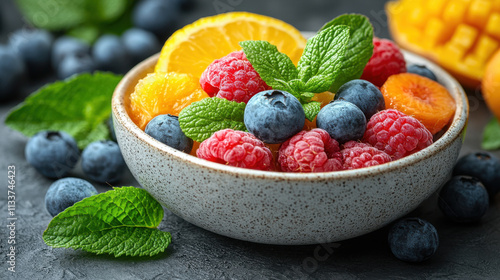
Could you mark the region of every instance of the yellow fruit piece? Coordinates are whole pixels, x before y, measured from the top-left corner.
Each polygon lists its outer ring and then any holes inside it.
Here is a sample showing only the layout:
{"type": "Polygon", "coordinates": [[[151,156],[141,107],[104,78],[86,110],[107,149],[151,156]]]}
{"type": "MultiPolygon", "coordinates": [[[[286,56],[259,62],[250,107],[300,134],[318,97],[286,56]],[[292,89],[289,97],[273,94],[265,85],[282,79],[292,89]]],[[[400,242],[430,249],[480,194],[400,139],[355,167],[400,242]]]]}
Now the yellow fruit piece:
{"type": "Polygon", "coordinates": [[[421,0],[417,1],[403,0],[387,2],[386,9],[390,31],[395,41],[403,48],[426,57],[439,64],[457,78],[464,86],[472,88],[479,86],[484,75],[486,65],[491,58],[494,52],[500,49],[500,0],[421,0]]]}
{"type": "Polygon", "coordinates": [[[172,72],[187,73],[198,79],[208,65],[215,60],[225,56],[231,52],[241,50],[239,42],[247,40],[265,40],[277,46],[278,50],[288,55],[296,65],[305,47],[306,40],[296,28],[278,19],[246,12],[232,12],[200,19],[188,25],[177,31],[165,42],[155,69],[156,72],[172,72]]]}
{"type": "Polygon", "coordinates": [[[484,78],[482,82],[482,92],[486,103],[495,116],[500,120],[500,51],[497,51],[489,62],[486,68],[484,78]]]}
{"type": "Polygon", "coordinates": [[[198,80],[187,74],[175,73],[151,73],[137,83],[134,91],[130,96],[129,115],[134,122],[142,129],[144,130],[148,122],[155,117],[162,114],[169,114],[178,116],[181,110],[189,105],[193,102],[201,100],[209,96],[202,90],[198,80]]]}

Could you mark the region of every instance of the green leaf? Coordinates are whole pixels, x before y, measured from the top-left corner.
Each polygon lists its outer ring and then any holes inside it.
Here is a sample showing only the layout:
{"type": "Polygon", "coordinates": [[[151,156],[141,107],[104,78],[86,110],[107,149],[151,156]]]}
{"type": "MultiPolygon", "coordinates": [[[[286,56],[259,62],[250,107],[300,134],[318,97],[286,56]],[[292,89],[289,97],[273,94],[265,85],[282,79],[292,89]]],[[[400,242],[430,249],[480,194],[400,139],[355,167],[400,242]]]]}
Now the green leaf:
{"type": "Polygon", "coordinates": [[[290,81],[298,78],[298,72],[295,66],[289,57],[285,54],[278,51],[276,46],[273,45],[266,41],[244,41],[240,43],[247,58],[263,80],[274,89],[283,90],[287,90],[283,86],[290,81]]]}
{"type": "Polygon", "coordinates": [[[306,87],[304,90],[316,93],[327,91],[336,80],[339,75],[347,45],[350,39],[348,26],[338,25],[327,28],[308,40],[304,51],[298,63],[299,78],[305,83],[306,87]]]}
{"type": "Polygon", "coordinates": [[[206,98],[200,101],[194,103],[183,109],[179,115],[179,122],[182,130],[186,136],[198,142],[201,142],[208,138],[217,131],[228,128],[238,130],[247,131],[243,121],[244,112],[246,104],[227,100],[226,99],[214,97],[215,98],[206,98]]]}
{"type": "Polygon", "coordinates": [[[65,131],[74,137],[81,149],[85,148],[89,143],[99,140],[109,139],[109,132],[105,123],[111,112],[111,97],[116,86],[122,77],[108,73],[98,73],[94,74],[83,74],[64,81],[59,81],[42,88],[27,98],[10,112],[5,121],[6,125],[13,129],[17,130],[29,137],[43,130],[50,130],[65,131]]]}
{"type": "Polygon", "coordinates": [[[93,44],[94,40],[95,42],[99,36],[100,35],[99,30],[96,26],[80,26],[75,28],[68,31],[67,35],[77,38],[86,42],[89,44],[93,44]]]}
{"type": "Polygon", "coordinates": [[[483,149],[488,150],[493,150],[500,149],[500,124],[498,120],[499,119],[493,118],[486,126],[483,132],[483,137],[481,145],[483,149]]]}
{"type": "Polygon", "coordinates": [[[302,105],[305,113],[306,118],[310,121],[314,121],[314,119],[319,112],[321,108],[321,103],[319,102],[313,101],[302,105]]]}
{"type": "Polygon", "coordinates": [[[157,229],[164,215],[163,209],[159,203],[145,190],[133,187],[122,187],[83,199],[54,217],[43,234],[43,240],[47,245],[57,248],[65,247],[66,248],[81,249],[88,252],[99,254],[107,253],[117,257],[122,255],[131,256],[152,256],[164,251],[171,242],[171,234],[157,229]]]}
{"type": "Polygon", "coordinates": [[[109,22],[116,20],[132,5],[133,0],[70,0],[16,0],[18,6],[23,14],[33,25],[37,27],[54,31],[68,30],[82,26],[96,25],[100,23],[109,22]]]}
{"type": "Polygon", "coordinates": [[[330,92],[337,92],[340,87],[345,83],[351,80],[360,78],[366,65],[373,54],[373,28],[368,18],[362,15],[356,14],[345,14],[334,19],[323,26],[320,31],[324,30],[333,26],[342,25],[350,26],[350,39],[347,45],[346,52],[344,56],[338,77],[330,88],[330,92]]]}

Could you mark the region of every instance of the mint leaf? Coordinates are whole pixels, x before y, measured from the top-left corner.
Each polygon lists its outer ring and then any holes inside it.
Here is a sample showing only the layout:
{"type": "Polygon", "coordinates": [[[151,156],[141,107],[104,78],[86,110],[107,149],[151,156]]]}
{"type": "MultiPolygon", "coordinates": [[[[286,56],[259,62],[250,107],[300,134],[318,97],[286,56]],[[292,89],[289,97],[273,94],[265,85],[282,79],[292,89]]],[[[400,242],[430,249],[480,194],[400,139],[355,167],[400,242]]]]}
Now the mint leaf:
{"type": "Polygon", "coordinates": [[[347,45],[350,38],[348,26],[338,25],[327,28],[308,40],[304,52],[301,57],[298,64],[299,78],[304,82],[306,86],[305,90],[308,91],[318,93],[329,90],[331,86],[336,80],[339,75],[347,45]]]}
{"type": "Polygon", "coordinates": [[[133,0],[73,0],[69,1],[55,0],[16,0],[18,6],[21,11],[27,20],[31,22],[35,27],[56,31],[68,30],[80,26],[96,25],[102,23],[111,22],[119,18],[126,11],[132,7],[133,0]]]}
{"type": "Polygon", "coordinates": [[[319,112],[321,108],[321,103],[319,102],[313,101],[302,105],[305,113],[306,118],[310,121],[314,121],[314,119],[319,112]]]}
{"type": "Polygon", "coordinates": [[[28,97],[20,104],[12,110],[5,120],[5,124],[11,128],[19,131],[29,137],[43,130],[50,130],[65,131],[74,137],[81,149],[85,148],[91,142],[110,138],[109,132],[105,123],[111,112],[111,99],[114,89],[122,77],[107,73],[95,73],[76,76],[64,81],[59,81],[42,88],[28,97]]]}
{"type": "Polygon", "coordinates": [[[488,150],[493,150],[500,149],[500,124],[498,120],[499,119],[493,118],[486,126],[483,132],[483,137],[481,145],[483,149],[488,150]]]}
{"type": "Polygon", "coordinates": [[[65,247],[66,248],[81,249],[88,252],[99,254],[107,253],[117,257],[122,255],[131,256],[152,256],[164,251],[171,242],[171,234],[157,229],[164,215],[163,209],[159,203],[145,190],[133,187],[123,187],[86,198],[63,211],[54,217],[43,234],[43,240],[47,245],[57,248],[65,247]]]}
{"type": "Polygon", "coordinates": [[[186,136],[198,142],[201,142],[208,138],[217,131],[228,128],[238,130],[247,131],[243,121],[244,112],[246,104],[244,103],[240,103],[221,98],[214,97],[212,98],[206,98],[200,101],[195,102],[183,109],[179,115],[179,122],[182,130],[186,136]]]}
{"type": "Polygon", "coordinates": [[[320,31],[324,30],[333,26],[342,25],[350,26],[350,39],[347,45],[347,49],[342,62],[342,66],[339,70],[339,75],[330,89],[331,92],[337,92],[340,87],[345,83],[351,80],[360,78],[366,65],[373,54],[373,28],[368,18],[362,15],[356,14],[345,14],[334,19],[323,26],[320,31]]]}
{"type": "Polygon", "coordinates": [[[298,78],[298,72],[295,66],[289,57],[285,54],[278,51],[276,46],[273,45],[266,41],[242,41],[240,43],[247,58],[263,80],[274,89],[283,90],[287,90],[285,84],[290,81],[298,78]]]}

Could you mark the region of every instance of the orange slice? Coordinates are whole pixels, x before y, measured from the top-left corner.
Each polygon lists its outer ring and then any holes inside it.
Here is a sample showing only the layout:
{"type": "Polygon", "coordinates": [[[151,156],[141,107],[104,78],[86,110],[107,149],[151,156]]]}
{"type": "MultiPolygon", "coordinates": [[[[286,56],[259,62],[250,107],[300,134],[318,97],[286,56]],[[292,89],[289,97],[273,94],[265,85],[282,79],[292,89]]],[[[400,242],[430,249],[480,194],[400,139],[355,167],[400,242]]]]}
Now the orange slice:
{"type": "Polygon", "coordinates": [[[490,61],[487,66],[485,71],[485,75],[482,82],[482,92],[486,103],[498,120],[500,120],[500,49],[490,61]]]}
{"type": "Polygon", "coordinates": [[[241,50],[239,42],[247,40],[265,40],[277,46],[278,50],[288,55],[296,65],[305,47],[306,40],[296,28],[278,19],[246,12],[232,12],[199,19],[177,31],[165,42],[155,69],[156,72],[172,72],[187,73],[199,78],[208,65],[215,60],[225,56],[231,52],[241,50]]]}
{"type": "Polygon", "coordinates": [[[407,73],[403,73],[390,76],[381,89],[387,109],[396,109],[419,120],[432,134],[439,132],[443,127],[447,125],[453,116],[455,111],[455,101],[446,88],[440,84],[430,79],[415,74],[407,73]]]}
{"type": "Polygon", "coordinates": [[[129,114],[131,118],[143,131],[148,122],[155,117],[161,114],[169,114],[177,116],[182,109],[193,103],[209,96],[202,90],[198,80],[187,74],[175,73],[150,73],[136,85],[135,90],[130,96],[130,101],[129,114]]]}

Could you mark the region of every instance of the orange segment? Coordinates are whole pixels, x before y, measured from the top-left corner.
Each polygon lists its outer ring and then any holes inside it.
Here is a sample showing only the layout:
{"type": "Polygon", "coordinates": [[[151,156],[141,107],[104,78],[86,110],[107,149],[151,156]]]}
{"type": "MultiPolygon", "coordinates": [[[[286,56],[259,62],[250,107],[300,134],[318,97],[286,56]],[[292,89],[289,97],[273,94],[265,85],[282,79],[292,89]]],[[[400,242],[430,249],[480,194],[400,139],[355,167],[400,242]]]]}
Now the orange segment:
{"type": "Polygon", "coordinates": [[[173,73],[150,73],[136,85],[135,90],[130,96],[130,103],[129,114],[131,118],[143,131],[148,122],[155,117],[161,114],[169,114],[177,116],[182,109],[194,102],[208,97],[199,84],[198,80],[187,74],[173,73]]]}
{"type": "Polygon", "coordinates": [[[446,88],[434,81],[418,75],[409,73],[403,73],[390,76],[381,89],[387,109],[396,109],[419,120],[433,135],[438,132],[450,121],[454,114],[455,110],[455,101],[446,88]]]}
{"type": "Polygon", "coordinates": [[[489,108],[493,113],[496,117],[496,118],[500,120],[500,49],[493,57],[488,64],[485,71],[485,75],[482,82],[482,91],[485,101],[489,108]]]}
{"type": "Polygon", "coordinates": [[[305,47],[306,40],[296,28],[280,20],[265,16],[246,12],[233,12],[204,18],[198,20],[177,31],[165,42],[155,69],[156,72],[170,72],[189,73],[198,79],[207,66],[215,60],[225,56],[231,52],[241,50],[239,42],[247,40],[265,40],[277,46],[278,50],[288,55],[296,65],[305,47]]]}

